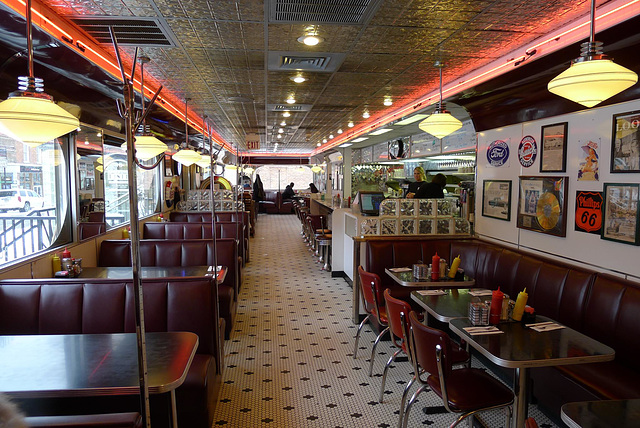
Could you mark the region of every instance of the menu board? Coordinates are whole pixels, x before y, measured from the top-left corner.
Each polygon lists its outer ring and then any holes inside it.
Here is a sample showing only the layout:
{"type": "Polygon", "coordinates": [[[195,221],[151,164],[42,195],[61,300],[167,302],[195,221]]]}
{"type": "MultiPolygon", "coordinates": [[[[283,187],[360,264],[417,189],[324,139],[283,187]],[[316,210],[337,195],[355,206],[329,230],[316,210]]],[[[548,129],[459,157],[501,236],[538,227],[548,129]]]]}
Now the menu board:
{"type": "Polygon", "coordinates": [[[373,146],[373,162],[377,162],[385,160],[388,160],[388,143],[386,142],[382,142],[384,143],[380,143],[373,146]]]}
{"type": "Polygon", "coordinates": [[[458,152],[459,151],[471,149],[475,149],[477,144],[477,136],[471,119],[467,119],[462,122],[463,124],[461,128],[452,134],[447,136],[442,139],[442,153],[458,152]]]}
{"type": "Polygon", "coordinates": [[[411,157],[421,157],[427,155],[440,153],[440,140],[427,133],[419,133],[421,134],[411,135],[411,157]]]}
{"type": "Polygon", "coordinates": [[[371,163],[373,158],[373,148],[374,147],[370,146],[361,149],[361,162],[364,163],[371,163]]]}
{"type": "Polygon", "coordinates": [[[356,150],[352,150],[352,165],[356,165],[362,163],[362,149],[354,149],[356,150]]]}

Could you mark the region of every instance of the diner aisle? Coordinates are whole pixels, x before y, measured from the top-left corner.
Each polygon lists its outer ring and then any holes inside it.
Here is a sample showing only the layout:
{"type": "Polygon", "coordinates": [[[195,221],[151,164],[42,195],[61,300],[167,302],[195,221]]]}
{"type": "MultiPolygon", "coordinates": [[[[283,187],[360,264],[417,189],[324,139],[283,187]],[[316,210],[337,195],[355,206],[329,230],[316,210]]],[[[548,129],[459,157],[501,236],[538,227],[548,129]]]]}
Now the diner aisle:
{"type": "MultiPolygon", "coordinates": [[[[397,427],[397,414],[402,391],[412,372],[410,362],[398,362],[389,372],[384,403],[377,403],[382,367],[393,351],[390,342],[381,342],[375,364],[374,377],[368,377],[368,351],[376,335],[368,326],[363,329],[360,345],[367,348],[359,350],[357,361],[352,358],[354,338],[357,326],[351,322],[351,287],[341,278],[332,278],[330,273],[322,271],[301,239],[299,221],[295,215],[259,215],[255,236],[250,243],[251,258],[244,271],[235,326],[230,339],[226,341],[223,380],[213,426],[253,428],[259,426],[278,428],[291,427],[397,427]]],[[[456,418],[444,411],[441,402],[433,392],[424,392],[411,413],[409,426],[432,426],[438,428],[448,426],[456,418]],[[422,411],[425,406],[433,407],[437,413],[427,415],[422,411]]],[[[503,427],[503,411],[485,417],[487,426],[503,427]]],[[[530,413],[542,428],[556,427],[534,408],[530,413]]]]}

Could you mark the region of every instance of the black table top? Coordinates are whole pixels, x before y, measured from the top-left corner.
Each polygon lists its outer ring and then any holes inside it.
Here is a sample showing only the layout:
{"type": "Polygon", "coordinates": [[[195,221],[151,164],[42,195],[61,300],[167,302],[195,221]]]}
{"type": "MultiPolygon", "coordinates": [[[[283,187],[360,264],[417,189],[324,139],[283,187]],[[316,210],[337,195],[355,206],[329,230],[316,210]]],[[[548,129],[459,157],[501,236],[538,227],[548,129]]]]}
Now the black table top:
{"type": "MultiPolygon", "coordinates": [[[[568,327],[549,331],[537,332],[519,322],[502,322],[497,326],[504,334],[471,335],[462,329],[473,326],[468,318],[456,318],[449,321],[452,330],[491,361],[500,366],[511,368],[520,368],[564,365],[608,361],[613,360],[616,352],[611,348],[583,334],[568,327]]],[[[552,321],[549,317],[537,316],[535,322],[552,321]]]]}
{"type": "MultiPolygon", "coordinates": [[[[452,288],[447,290],[445,295],[422,295],[416,291],[411,291],[411,298],[415,301],[422,307],[432,316],[436,319],[443,322],[449,322],[452,318],[468,317],[468,306],[473,296],[469,295],[470,289],[462,289],[452,288]]],[[[491,295],[479,297],[482,300],[491,299],[491,295]]],[[[479,291],[482,289],[473,289],[473,291],[479,291]]]]}
{"type": "MultiPolygon", "coordinates": [[[[136,333],[118,333],[109,334],[0,336],[0,391],[14,398],[44,397],[61,397],[139,394],[139,388],[136,333]]],[[[145,334],[149,393],[163,393],[173,390],[183,383],[198,345],[198,336],[189,332],[157,332],[145,334]]]]}
{"type": "Polygon", "coordinates": [[[437,281],[425,280],[417,280],[413,275],[413,270],[402,272],[394,272],[389,269],[385,269],[385,272],[399,284],[406,287],[433,288],[465,288],[472,287],[476,284],[474,279],[465,275],[464,281],[456,281],[448,277],[446,277],[437,281]]]}
{"type": "MultiPolygon", "coordinates": [[[[140,268],[140,278],[144,279],[157,278],[179,277],[200,276],[204,276],[211,275],[213,271],[213,267],[205,266],[187,266],[185,267],[144,267],[140,268]]],[[[126,279],[132,279],[132,267],[85,267],[82,271],[78,278],[126,279]]],[[[223,282],[226,276],[227,271],[226,267],[222,267],[221,273],[219,273],[218,282],[223,282]]]]}
{"type": "Polygon", "coordinates": [[[606,400],[568,403],[562,406],[561,415],[563,421],[571,428],[631,428],[640,426],[640,399],[632,399],[628,400],[606,400]]]}

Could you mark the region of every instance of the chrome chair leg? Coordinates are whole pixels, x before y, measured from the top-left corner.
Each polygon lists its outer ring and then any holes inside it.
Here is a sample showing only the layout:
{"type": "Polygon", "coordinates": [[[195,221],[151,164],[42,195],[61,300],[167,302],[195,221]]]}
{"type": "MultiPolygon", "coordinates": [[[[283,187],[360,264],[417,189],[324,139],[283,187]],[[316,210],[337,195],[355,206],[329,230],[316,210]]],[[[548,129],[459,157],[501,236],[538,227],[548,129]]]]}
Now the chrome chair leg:
{"type": "Polygon", "coordinates": [[[414,375],[410,381],[408,382],[403,391],[399,412],[399,419],[398,428],[402,428],[402,426],[406,401],[407,396],[410,389],[417,379],[418,378],[414,375]]]}
{"type": "Polygon", "coordinates": [[[402,349],[398,349],[389,359],[385,365],[383,372],[380,392],[379,399],[379,403],[383,403],[383,398],[385,387],[387,374],[391,364],[395,361],[396,356],[401,352],[402,352],[402,349]]]}
{"type": "Polygon", "coordinates": [[[404,412],[403,428],[407,428],[409,416],[412,407],[414,402],[415,402],[420,393],[422,393],[427,387],[426,383],[425,385],[421,385],[418,389],[412,396],[407,406],[405,413],[404,412]]]}
{"type": "Polygon", "coordinates": [[[377,337],[373,345],[371,353],[369,372],[369,377],[372,377],[372,373],[374,362],[375,356],[375,352],[378,344],[382,336],[388,331],[389,331],[389,327],[387,325],[377,337]]]}
{"type": "Polygon", "coordinates": [[[357,357],[358,344],[359,340],[361,331],[366,322],[371,318],[371,314],[368,314],[363,320],[360,324],[357,330],[356,336],[355,337],[355,341],[353,357],[355,360],[357,357]]]}

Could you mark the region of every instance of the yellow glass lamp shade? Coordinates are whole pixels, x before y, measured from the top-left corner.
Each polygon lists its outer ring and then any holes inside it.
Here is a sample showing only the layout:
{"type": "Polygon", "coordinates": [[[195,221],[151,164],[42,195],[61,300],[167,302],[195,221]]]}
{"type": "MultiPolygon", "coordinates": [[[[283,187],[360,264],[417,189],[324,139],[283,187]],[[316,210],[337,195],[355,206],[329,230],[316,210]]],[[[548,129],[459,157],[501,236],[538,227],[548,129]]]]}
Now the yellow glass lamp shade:
{"type": "Polygon", "coordinates": [[[172,156],[173,160],[187,167],[201,160],[201,155],[193,150],[189,149],[182,149],[176,153],[172,156]]]}
{"type": "Polygon", "coordinates": [[[316,165],[311,168],[311,172],[318,173],[322,171],[322,168],[316,165]]]}
{"type": "Polygon", "coordinates": [[[243,172],[249,175],[252,175],[254,171],[254,168],[250,167],[245,167],[243,170],[243,172]]]}
{"type": "Polygon", "coordinates": [[[47,97],[21,96],[11,96],[0,104],[0,132],[14,139],[21,141],[31,147],[36,147],[75,130],[79,125],[79,120],[47,97]]]}
{"type": "MultiPolygon", "coordinates": [[[[136,157],[141,160],[145,161],[153,158],[160,154],[164,153],[168,149],[167,145],[152,135],[136,135],[134,144],[136,157]]],[[[121,145],[121,148],[126,149],[126,142],[121,145]]]]}
{"type": "Polygon", "coordinates": [[[638,77],[636,73],[607,59],[595,59],[575,62],[569,68],[549,82],[548,90],[555,94],[588,107],[592,107],[634,85],[637,81],[638,77]]]}
{"type": "Polygon", "coordinates": [[[226,165],[226,169],[233,170],[237,170],[237,166],[236,165],[228,164],[226,165]]]}
{"type": "Polygon", "coordinates": [[[201,155],[201,158],[197,161],[194,163],[202,168],[209,168],[210,166],[211,161],[210,156],[206,155],[201,155]]]}
{"type": "Polygon", "coordinates": [[[442,138],[454,132],[462,127],[462,122],[455,118],[448,111],[441,112],[437,110],[418,125],[420,129],[438,138],[442,138]]]}

